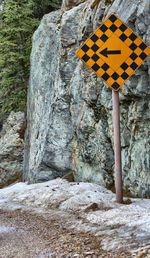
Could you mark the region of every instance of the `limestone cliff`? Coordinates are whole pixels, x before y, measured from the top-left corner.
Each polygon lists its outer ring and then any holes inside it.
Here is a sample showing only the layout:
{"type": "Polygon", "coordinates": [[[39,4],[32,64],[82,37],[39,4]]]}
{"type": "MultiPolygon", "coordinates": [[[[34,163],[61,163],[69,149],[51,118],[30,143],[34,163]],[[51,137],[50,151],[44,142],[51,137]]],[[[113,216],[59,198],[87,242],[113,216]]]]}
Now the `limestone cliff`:
{"type": "MultiPolygon", "coordinates": [[[[104,83],[104,82],[82,64],[75,55],[75,52],[81,44],[98,26],[110,13],[114,12],[135,31],[149,44],[150,27],[149,16],[149,0],[138,0],[90,1],[76,1],[71,1],[72,5],[67,2],[66,9],[64,1],[62,10],[45,15],[33,38],[33,47],[31,57],[31,66],[30,85],[28,93],[28,113],[27,118],[28,126],[26,134],[26,142],[24,164],[24,179],[30,182],[40,182],[62,176],[71,171],[74,173],[75,180],[80,181],[85,181],[96,182],[106,187],[113,188],[113,168],[114,164],[113,151],[112,122],[112,111],[111,90],[104,83]]],[[[148,59],[130,80],[128,80],[120,93],[121,114],[122,153],[123,169],[124,189],[131,194],[135,196],[140,196],[142,189],[150,179],[150,104],[149,100],[150,96],[149,73],[148,59]]]]}

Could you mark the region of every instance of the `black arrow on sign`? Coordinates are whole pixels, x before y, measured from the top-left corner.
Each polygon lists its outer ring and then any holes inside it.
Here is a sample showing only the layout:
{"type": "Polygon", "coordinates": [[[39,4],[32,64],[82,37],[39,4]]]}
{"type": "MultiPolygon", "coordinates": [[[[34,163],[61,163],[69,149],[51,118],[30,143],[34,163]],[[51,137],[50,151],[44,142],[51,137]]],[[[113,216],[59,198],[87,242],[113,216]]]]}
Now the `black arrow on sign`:
{"type": "Polygon", "coordinates": [[[103,49],[100,53],[102,55],[106,57],[108,57],[108,55],[112,55],[121,54],[121,50],[108,50],[108,48],[103,49]]]}

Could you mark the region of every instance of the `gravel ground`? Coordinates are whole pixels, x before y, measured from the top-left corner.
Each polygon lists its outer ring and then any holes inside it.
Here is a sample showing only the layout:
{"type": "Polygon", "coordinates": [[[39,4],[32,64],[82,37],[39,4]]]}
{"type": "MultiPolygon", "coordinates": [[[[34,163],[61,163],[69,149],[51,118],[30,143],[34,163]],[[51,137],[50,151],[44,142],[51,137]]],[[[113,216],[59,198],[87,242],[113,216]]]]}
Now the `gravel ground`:
{"type": "MultiPolygon", "coordinates": [[[[87,257],[96,258],[100,257],[105,258],[131,258],[131,254],[122,252],[116,253],[108,253],[101,248],[101,244],[102,236],[100,237],[93,236],[91,233],[82,233],[69,230],[65,228],[65,223],[69,218],[68,215],[64,217],[60,216],[56,212],[52,211],[51,213],[45,215],[37,214],[32,213],[28,211],[19,210],[13,211],[8,211],[0,210],[0,258],[28,258],[32,257],[39,258],[71,258],[75,257],[78,258],[87,257]]],[[[70,217],[75,215],[69,215],[70,217]]]]}
{"type": "Polygon", "coordinates": [[[109,258],[150,258],[150,200],[146,199],[142,200],[138,199],[124,199],[124,204],[117,204],[115,201],[115,195],[103,187],[95,184],[80,182],[82,183],[69,182],[60,178],[43,183],[29,185],[26,183],[19,183],[0,190],[0,258],[28,258],[32,257],[39,258],[44,258],[48,257],[57,258],[89,257],[94,258],[100,257],[109,258]]]}

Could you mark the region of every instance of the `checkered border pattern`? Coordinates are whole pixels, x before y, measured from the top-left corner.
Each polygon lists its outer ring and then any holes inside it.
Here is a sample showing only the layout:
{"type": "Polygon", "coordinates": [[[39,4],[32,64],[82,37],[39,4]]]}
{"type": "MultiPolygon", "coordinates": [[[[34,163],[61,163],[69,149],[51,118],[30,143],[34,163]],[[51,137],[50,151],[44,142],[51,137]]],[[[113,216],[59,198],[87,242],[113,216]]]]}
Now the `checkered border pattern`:
{"type": "Polygon", "coordinates": [[[89,67],[93,69],[95,73],[104,79],[104,80],[113,90],[118,91],[120,87],[135,71],[143,62],[150,52],[148,46],[126,25],[119,19],[116,15],[112,14],[95,32],[82,46],[77,52],[77,56],[89,67]],[[121,64],[117,71],[115,71],[104,61],[102,57],[99,56],[97,52],[100,48],[108,39],[113,34],[114,34],[132,50],[132,53],[125,62],[121,64]]]}

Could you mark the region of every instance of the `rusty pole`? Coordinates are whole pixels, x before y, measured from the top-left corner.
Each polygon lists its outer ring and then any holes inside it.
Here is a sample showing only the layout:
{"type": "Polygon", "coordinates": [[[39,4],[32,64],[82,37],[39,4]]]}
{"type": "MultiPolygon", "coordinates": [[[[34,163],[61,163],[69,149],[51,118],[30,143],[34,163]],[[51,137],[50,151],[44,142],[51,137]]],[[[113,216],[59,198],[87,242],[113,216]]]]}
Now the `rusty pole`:
{"type": "Polygon", "coordinates": [[[119,97],[119,92],[112,91],[113,112],[113,118],[114,136],[114,145],[115,163],[115,180],[116,198],[116,202],[119,203],[123,203],[123,190],[122,173],[121,154],[121,145],[120,126],[120,116],[119,97]]]}

